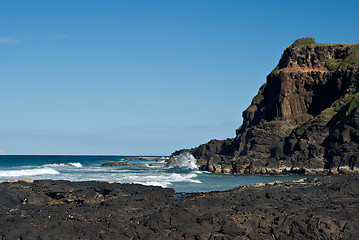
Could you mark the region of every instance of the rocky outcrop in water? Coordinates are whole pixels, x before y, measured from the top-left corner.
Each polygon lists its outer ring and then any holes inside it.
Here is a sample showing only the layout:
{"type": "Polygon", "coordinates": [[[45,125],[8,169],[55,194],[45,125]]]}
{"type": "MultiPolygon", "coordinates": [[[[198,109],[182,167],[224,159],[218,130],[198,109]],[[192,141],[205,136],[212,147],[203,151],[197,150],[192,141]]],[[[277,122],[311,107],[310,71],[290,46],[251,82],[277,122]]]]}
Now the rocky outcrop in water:
{"type": "Polygon", "coordinates": [[[121,161],[117,162],[107,162],[102,164],[101,167],[107,167],[122,166],[129,166],[142,165],[144,164],[139,163],[135,163],[128,161],[121,161]]]}
{"type": "Polygon", "coordinates": [[[165,158],[163,157],[145,157],[140,156],[136,157],[126,157],[125,160],[155,160],[157,162],[161,162],[165,160],[165,158]]]}
{"type": "Polygon", "coordinates": [[[0,239],[5,240],[21,239],[25,240],[32,239],[159,239],[197,239],[201,240],[232,239],[356,239],[359,234],[359,185],[358,176],[334,176],[311,178],[301,181],[281,183],[263,184],[242,187],[224,192],[199,193],[183,199],[175,199],[174,190],[140,185],[96,182],[76,182],[41,180],[43,181],[9,182],[0,184],[0,239]]]}
{"type": "Polygon", "coordinates": [[[243,113],[243,125],[236,130],[236,138],[224,140],[213,140],[196,148],[174,152],[171,158],[184,152],[190,152],[197,160],[197,164],[200,169],[218,173],[263,174],[276,174],[288,172],[295,172],[309,174],[344,173],[359,173],[359,161],[358,157],[359,147],[359,84],[359,44],[354,45],[346,44],[323,44],[315,43],[313,39],[298,39],[284,51],[277,67],[267,76],[267,80],[253,99],[251,104],[243,113]]]}

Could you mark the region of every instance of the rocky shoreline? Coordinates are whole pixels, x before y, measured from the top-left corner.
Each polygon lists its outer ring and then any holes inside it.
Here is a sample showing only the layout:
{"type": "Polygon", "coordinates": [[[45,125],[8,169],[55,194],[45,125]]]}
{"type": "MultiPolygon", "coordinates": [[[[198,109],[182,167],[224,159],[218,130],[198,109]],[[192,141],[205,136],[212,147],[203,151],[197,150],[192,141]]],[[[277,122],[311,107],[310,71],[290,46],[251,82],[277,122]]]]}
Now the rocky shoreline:
{"type": "Polygon", "coordinates": [[[221,192],[199,193],[188,195],[176,195],[173,189],[132,184],[125,184],[98,182],[75,182],[46,180],[36,181],[31,180],[23,181],[4,182],[0,184],[0,239],[89,239],[353,239],[359,235],[359,177],[348,175],[321,176],[311,177],[300,181],[264,184],[243,187],[221,192]]]}

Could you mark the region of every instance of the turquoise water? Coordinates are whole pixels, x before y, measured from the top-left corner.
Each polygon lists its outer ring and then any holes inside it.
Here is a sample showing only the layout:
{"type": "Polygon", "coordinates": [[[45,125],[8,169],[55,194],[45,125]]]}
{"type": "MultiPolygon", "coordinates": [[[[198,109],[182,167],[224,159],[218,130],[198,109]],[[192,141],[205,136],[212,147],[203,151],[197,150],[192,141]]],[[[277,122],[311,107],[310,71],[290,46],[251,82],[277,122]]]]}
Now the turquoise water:
{"type": "MultiPolygon", "coordinates": [[[[126,156],[10,156],[0,155],[0,181],[29,178],[40,180],[41,179],[80,181],[99,181],[129,183],[137,183],[145,185],[151,185],[174,188],[178,192],[202,192],[226,190],[240,186],[258,183],[293,180],[304,178],[306,176],[300,175],[273,176],[259,175],[220,175],[202,171],[193,168],[193,164],[185,165],[181,165],[181,167],[167,167],[165,162],[157,162],[154,160],[134,160],[130,162],[142,163],[143,165],[115,167],[101,167],[102,163],[116,161],[125,161],[126,156]]],[[[168,158],[163,155],[163,159],[168,158]]]]}

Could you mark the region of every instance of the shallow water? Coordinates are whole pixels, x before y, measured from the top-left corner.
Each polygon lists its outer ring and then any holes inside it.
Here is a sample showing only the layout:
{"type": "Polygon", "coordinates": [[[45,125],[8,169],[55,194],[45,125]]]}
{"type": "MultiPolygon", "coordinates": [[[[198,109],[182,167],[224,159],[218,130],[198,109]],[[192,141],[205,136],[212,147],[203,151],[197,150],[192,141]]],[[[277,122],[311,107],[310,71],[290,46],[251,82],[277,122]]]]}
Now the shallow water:
{"type": "Polygon", "coordinates": [[[226,190],[240,186],[258,183],[293,180],[304,178],[306,176],[300,175],[271,176],[263,175],[220,175],[202,171],[193,168],[193,163],[189,163],[180,167],[167,167],[165,162],[156,162],[153,160],[132,160],[131,162],[141,163],[144,165],[111,167],[101,167],[102,163],[114,161],[125,161],[126,156],[10,156],[0,155],[0,181],[27,178],[38,179],[66,180],[75,181],[99,181],[129,183],[137,183],[145,185],[151,185],[174,188],[178,192],[202,192],[226,190]]]}

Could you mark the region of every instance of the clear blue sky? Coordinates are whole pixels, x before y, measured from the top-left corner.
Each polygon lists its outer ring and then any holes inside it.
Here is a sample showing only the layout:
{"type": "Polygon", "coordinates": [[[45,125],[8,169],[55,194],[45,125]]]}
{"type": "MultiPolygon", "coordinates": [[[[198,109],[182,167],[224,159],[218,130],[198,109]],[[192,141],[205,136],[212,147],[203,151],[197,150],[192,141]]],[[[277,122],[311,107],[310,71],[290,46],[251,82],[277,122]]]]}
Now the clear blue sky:
{"type": "Polygon", "coordinates": [[[193,0],[56,0],[1,0],[0,8],[0,154],[105,154],[128,155],[167,155],[176,150],[193,147],[213,139],[222,139],[235,136],[235,131],[242,123],[241,112],[246,109],[271,70],[276,66],[284,49],[297,38],[310,36],[316,38],[317,42],[336,42],[359,43],[359,1],[352,0],[338,1],[325,0],[287,1],[193,0]]]}

